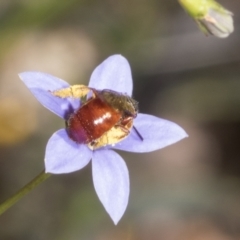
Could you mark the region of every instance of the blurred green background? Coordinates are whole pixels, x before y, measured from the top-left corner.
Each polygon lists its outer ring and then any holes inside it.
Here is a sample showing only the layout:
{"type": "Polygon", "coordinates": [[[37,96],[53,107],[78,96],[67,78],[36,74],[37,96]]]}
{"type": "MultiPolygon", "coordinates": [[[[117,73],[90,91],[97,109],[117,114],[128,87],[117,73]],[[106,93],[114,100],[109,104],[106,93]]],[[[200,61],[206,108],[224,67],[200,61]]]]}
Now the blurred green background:
{"type": "Polygon", "coordinates": [[[101,205],[93,188],[90,164],[81,171],[65,175],[54,175],[0,217],[0,239],[7,240],[88,240],[159,240],[240,240],[240,43],[239,18],[240,2],[235,0],[221,1],[224,6],[234,12],[235,31],[227,40],[204,36],[175,0],[124,0],[120,1],[108,0],[103,1],[81,0],[16,0],[8,1],[0,0],[0,175],[0,201],[3,201],[41,172],[44,167],[43,161],[46,143],[53,132],[64,126],[64,122],[41,106],[19,79],[17,73],[25,71],[44,71],[72,83],[87,83],[94,68],[110,55],[120,53],[128,59],[132,68],[134,83],[134,98],[140,102],[140,111],[171,120],[182,126],[189,134],[189,138],[159,151],[143,154],[120,153],[126,161],[129,169],[131,188],[129,204],[125,214],[119,224],[115,226],[101,205]]]}

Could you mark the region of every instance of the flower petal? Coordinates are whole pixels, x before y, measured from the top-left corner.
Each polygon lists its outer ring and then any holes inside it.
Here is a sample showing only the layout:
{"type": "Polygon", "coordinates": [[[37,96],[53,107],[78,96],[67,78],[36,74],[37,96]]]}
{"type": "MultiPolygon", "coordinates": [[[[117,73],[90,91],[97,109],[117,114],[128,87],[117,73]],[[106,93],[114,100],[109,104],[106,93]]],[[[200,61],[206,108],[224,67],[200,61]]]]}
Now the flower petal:
{"type": "Polygon", "coordinates": [[[59,89],[64,88],[69,86],[70,85],[66,82],[60,79],[48,74],[40,72],[24,72],[19,74],[20,79],[23,81],[32,93],[42,105],[57,115],[62,118],[66,118],[68,114],[78,107],[79,107],[80,101],[76,99],[72,99],[68,98],[63,99],[58,97],[53,96],[50,92],[59,89]]]}
{"type": "Polygon", "coordinates": [[[120,220],[127,207],[129,195],[129,179],[128,170],[126,165],[124,161],[118,154],[111,150],[104,150],[100,150],[94,151],[92,161],[93,181],[95,189],[99,198],[103,205],[115,224],[120,220]]]}
{"type": "Polygon", "coordinates": [[[68,173],[73,172],[79,170],[87,165],[91,159],[92,155],[92,151],[84,144],[78,144],[71,140],[68,135],[65,129],[61,129],[53,134],[49,140],[46,148],[45,159],[45,166],[46,172],[55,174],[68,173]]]}
{"type": "Polygon", "coordinates": [[[205,28],[208,33],[220,38],[225,38],[229,36],[229,34],[233,32],[234,31],[234,27],[232,13],[226,10],[218,11],[220,10],[214,9],[209,9],[208,14],[205,18],[199,19],[199,24],[202,24],[203,28],[205,28]]]}
{"type": "Polygon", "coordinates": [[[132,90],[133,86],[132,79],[131,70],[128,62],[127,59],[120,55],[113,55],[108,58],[99,65],[93,72],[90,79],[89,86],[90,87],[101,90],[104,89],[109,89],[114,90],[121,93],[127,93],[130,97],[132,94],[132,90]]]}
{"type": "Polygon", "coordinates": [[[158,118],[154,116],[145,114],[138,114],[138,115],[134,122],[134,126],[143,138],[143,142],[134,130],[133,128],[128,137],[122,141],[116,144],[114,147],[116,149],[133,152],[148,152],[163,148],[180,140],[188,136],[184,130],[181,127],[174,123],[164,119],[158,118]]]}

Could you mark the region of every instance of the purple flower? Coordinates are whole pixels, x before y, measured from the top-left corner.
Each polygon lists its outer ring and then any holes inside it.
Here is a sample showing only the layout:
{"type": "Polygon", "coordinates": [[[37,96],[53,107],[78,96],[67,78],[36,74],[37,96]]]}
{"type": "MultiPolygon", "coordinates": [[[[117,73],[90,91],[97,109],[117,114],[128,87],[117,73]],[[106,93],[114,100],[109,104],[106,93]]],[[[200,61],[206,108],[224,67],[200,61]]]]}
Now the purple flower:
{"type": "MultiPolygon", "coordinates": [[[[127,206],[129,195],[129,176],[127,167],[122,157],[112,149],[122,150],[132,152],[148,152],[163,148],[180,140],[188,136],[181,127],[172,122],[149,115],[140,113],[134,120],[134,125],[143,137],[143,142],[137,135],[135,131],[131,131],[127,138],[113,146],[108,146],[108,148],[102,148],[92,151],[84,144],[79,144],[70,139],[65,129],[60,129],[52,135],[47,144],[45,156],[45,166],[46,172],[55,174],[68,173],[79,170],[86,166],[92,158],[92,170],[94,187],[99,198],[103,205],[115,224],[120,220],[127,206]]],[[[62,80],[48,74],[39,72],[24,72],[19,75],[21,79],[41,104],[48,109],[60,117],[65,119],[68,114],[79,108],[80,104],[79,99],[67,98],[60,98],[51,94],[51,91],[69,87],[69,84],[62,80]]],[[[96,68],[92,74],[90,80],[89,87],[97,89],[110,89],[119,92],[126,93],[131,97],[132,91],[132,81],[131,70],[128,61],[120,55],[113,55],[107,59],[96,68]]]]}

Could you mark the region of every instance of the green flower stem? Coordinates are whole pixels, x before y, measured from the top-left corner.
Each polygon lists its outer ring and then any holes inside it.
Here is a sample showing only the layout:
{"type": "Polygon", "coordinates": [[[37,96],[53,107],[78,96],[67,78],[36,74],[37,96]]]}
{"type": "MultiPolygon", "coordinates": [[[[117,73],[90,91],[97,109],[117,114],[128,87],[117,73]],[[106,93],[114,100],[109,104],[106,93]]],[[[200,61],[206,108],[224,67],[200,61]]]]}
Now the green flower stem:
{"type": "Polygon", "coordinates": [[[15,194],[11,197],[5,201],[1,204],[0,205],[0,215],[2,214],[17,202],[28,193],[36,187],[41,183],[51,176],[52,175],[44,172],[46,171],[42,171],[42,172],[26,185],[15,194]]]}

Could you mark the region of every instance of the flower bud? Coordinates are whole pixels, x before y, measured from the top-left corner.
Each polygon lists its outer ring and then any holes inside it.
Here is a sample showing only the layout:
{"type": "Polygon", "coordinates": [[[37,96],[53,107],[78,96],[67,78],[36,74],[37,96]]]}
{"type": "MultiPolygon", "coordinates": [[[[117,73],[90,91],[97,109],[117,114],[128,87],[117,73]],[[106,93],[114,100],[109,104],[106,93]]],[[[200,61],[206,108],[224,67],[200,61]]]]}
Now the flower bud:
{"type": "Polygon", "coordinates": [[[217,37],[222,38],[228,37],[230,33],[234,32],[233,19],[233,13],[229,11],[213,0],[179,0],[180,3],[187,12],[197,23],[200,29],[207,35],[213,35],[217,37]]]}

